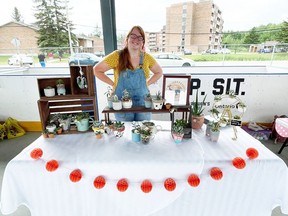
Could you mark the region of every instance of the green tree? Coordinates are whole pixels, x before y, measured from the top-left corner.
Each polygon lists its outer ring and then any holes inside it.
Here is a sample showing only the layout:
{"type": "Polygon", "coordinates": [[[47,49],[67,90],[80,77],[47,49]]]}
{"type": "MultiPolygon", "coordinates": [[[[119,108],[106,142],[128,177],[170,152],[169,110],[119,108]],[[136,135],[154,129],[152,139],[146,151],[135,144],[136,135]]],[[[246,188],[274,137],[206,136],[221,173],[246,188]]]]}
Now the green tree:
{"type": "Polygon", "coordinates": [[[284,21],[281,25],[280,31],[277,36],[278,41],[284,43],[288,43],[288,22],[286,21],[284,21]]]}
{"type": "Polygon", "coordinates": [[[69,47],[68,24],[70,27],[71,37],[74,44],[76,44],[77,39],[75,35],[71,31],[73,30],[73,26],[71,22],[67,18],[66,13],[65,0],[35,0],[33,1],[38,4],[35,6],[36,12],[34,15],[36,19],[36,24],[39,28],[38,32],[39,34],[37,43],[40,48],[57,47],[69,47]]]}
{"type": "Polygon", "coordinates": [[[259,41],[259,36],[258,32],[257,32],[255,27],[253,27],[248,33],[245,37],[244,39],[244,43],[247,44],[257,44],[261,41],[259,41]]]}
{"type": "Polygon", "coordinates": [[[23,22],[24,21],[22,16],[20,12],[17,7],[14,7],[12,15],[12,19],[18,22],[23,22]]]}

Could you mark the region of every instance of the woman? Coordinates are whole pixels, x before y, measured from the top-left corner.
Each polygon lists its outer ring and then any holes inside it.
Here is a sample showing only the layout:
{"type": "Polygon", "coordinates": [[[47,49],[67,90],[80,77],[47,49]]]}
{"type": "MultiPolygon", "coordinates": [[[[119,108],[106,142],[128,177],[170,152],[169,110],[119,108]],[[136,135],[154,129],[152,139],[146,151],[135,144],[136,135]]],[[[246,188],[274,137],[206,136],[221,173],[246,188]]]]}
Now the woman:
{"type": "MultiPolygon", "coordinates": [[[[133,106],[144,106],[144,97],[148,92],[148,86],[162,77],[163,73],[161,68],[154,58],[148,53],[144,52],[145,36],[143,29],[139,26],[133,26],[126,37],[124,49],[115,51],[107,56],[93,68],[95,76],[107,84],[112,86],[115,94],[120,98],[122,97],[122,92],[126,89],[132,97],[133,106]],[[110,69],[114,69],[114,82],[104,73],[110,69]],[[150,78],[150,70],[153,74],[150,78]]],[[[151,120],[151,113],[115,113],[116,121],[134,121],[151,120]]]]}

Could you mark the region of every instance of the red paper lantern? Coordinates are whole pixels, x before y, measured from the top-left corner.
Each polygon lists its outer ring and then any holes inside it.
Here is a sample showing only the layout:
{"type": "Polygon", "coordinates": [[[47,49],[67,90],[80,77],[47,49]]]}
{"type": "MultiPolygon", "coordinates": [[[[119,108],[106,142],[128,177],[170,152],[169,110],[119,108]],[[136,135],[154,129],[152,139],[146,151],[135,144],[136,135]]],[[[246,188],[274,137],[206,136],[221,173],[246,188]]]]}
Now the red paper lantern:
{"type": "Polygon", "coordinates": [[[47,162],[46,165],[46,170],[52,172],[56,170],[59,166],[58,162],[55,160],[51,160],[47,162]]]}
{"type": "Polygon", "coordinates": [[[125,192],[128,188],[128,183],[126,179],[120,179],[117,184],[117,189],[121,192],[125,192]]]}
{"type": "Polygon", "coordinates": [[[38,148],[36,148],[32,150],[30,154],[31,158],[35,159],[36,160],[42,157],[43,153],[42,149],[38,148]]]}
{"type": "Polygon", "coordinates": [[[82,173],[80,169],[76,169],[74,170],[70,173],[69,177],[72,182],[76,182],[80,181],[82,177],[82,173]]]}
{"type": "Polygon", "coordinates": [[[105,186],[106,182],[105,178],[103,176],[99,176],[95,178],[94,183],[94,187],[98,189],[101,189],[105,186]]]}
{"type": "Polygon", "coordinates": [[[216,167],[212,167],[214,168],[211,168],[210,172],[210,176],[215,180],[218,180],[222,179],[223,175],[223,173],[220,168],[216,167]]]}
{"type": "Polygon", "coordinates": [[[259,154],[257,150],[254,148],[248,148],[246,151],[246,155],[250,158],[248,159],[253,159],[257,158],[259,154]]]}
{"type": "Polygon", "coordinates": [[[168,191],[173,191],[176,187],[176,182],[171,178],[169,178],[165,180],[164,185],[165,189],[168,191]]]}
{"type": "Polygon", "coordinates": [[[238,169],[243,169],[246,165],[246,163],[244,159],[240,157],[235,157],[232,161],[233,166],[238,169]]]}
{"type": "Polygon", "coordinates": [[[197,187],[200,183],[200,177],[199,179],[198,175],[194,174],[192,174],[188,177],[188,181],[187,179],[189,185],[192,187],[197,187]]]}
{"type": "Polygon", "coordinates": [[[149,193],[152,189],[152,183],[148,180],[144,180],[141,184],[141,190],[145,193],[149,193]]]}

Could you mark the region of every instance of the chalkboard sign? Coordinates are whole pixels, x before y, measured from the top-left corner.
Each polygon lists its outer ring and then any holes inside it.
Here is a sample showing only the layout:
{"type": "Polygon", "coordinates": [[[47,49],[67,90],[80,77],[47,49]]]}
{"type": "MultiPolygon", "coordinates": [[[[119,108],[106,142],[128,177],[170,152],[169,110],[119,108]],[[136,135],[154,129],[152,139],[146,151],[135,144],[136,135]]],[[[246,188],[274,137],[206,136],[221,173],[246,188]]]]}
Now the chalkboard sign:
{"type": "Polygon", "coordinates": [[[232,119],[231,121],[231,125],[234,126],[241,126],[241,121],[239,120],[232,119]]]}

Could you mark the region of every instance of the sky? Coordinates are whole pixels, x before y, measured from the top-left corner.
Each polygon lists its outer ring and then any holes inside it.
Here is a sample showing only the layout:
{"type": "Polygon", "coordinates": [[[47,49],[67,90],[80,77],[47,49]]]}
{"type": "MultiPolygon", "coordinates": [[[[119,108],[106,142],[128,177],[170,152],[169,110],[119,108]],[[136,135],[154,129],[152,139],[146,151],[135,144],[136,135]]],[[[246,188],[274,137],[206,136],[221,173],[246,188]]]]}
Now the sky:
{"type": "MultiPolygon", "coordinates": [[[[288,0],[243,0],[239,1],[231,0],[214,0],[213,2],[221,9],[224,20],[224,31],[248,31],[254,27],[271,23],[278,24],[288,20],[288,0]]],[[[185,2],[185,0],[115,0],[116,10],[116,23],[117,31],[125,33],[134,25],[139,25],[143,27],[145,31],[151,32],[155,31],[156,32],[160,31],[165,24],[166,20],[166,7],[169,7],[171,4],[185,2]]],[[[69,0],[68,5],[71,9],[68,16],[76,28],[75,33],[92,33],[96,26],[102,27],[100,4],[100,0],[69,0]]],[[[6,3],[0,7],[0,26],[12,20],[12,15],[14,7],[17,7],[21,14],[26,24],[30,24],[35,21],[33,6],[34,5],[33,0],[0,0],[6,3]]],[[[194,2],[199,2],[199,0],[194,0],[194,2]]]]}

